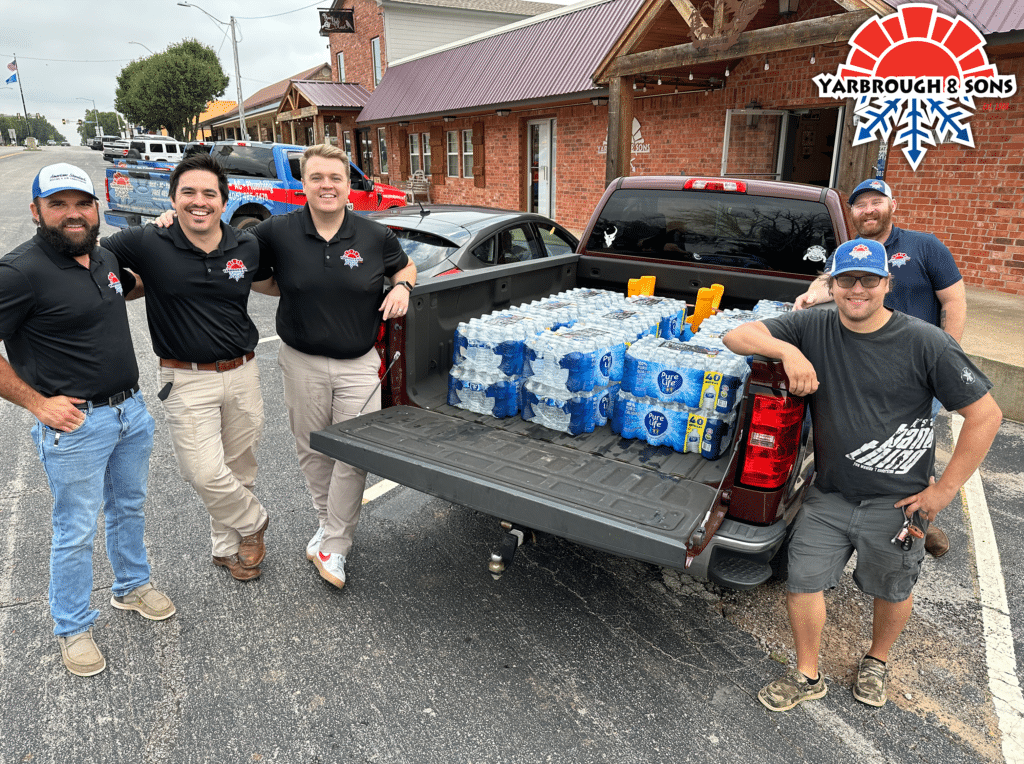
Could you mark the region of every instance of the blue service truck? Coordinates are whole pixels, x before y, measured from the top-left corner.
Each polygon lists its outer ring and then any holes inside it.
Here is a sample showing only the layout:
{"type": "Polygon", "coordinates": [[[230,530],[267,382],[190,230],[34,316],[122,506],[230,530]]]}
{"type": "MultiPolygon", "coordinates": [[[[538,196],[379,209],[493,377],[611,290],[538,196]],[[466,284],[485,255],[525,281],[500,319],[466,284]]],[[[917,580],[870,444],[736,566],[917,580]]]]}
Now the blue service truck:
{"type": "MultiPolygon", "coordinates": [[[[184,154],[185,158],[197,152],[210,152],[223,164],[229,177],[229,198],[222,219],[233,226],[245,228],[274,215],[290,212],[305,205],[306,200],[300,179],[299,160],[305,147],[287,144],[242,142],[198,142],[189,145],[184,154]]],[[[106,170],[105,183],[108,208],[104,217],[108,224],[120,228],[142,224],[171,208],[169,196],[169,180],[175,164],[122,159],[106,170]]],[[[404,191],[389,185],[375,182],[364,174],[358,166],[350,162],[350,203],[356,212],[377,211],[406,205],[406,197],[404,191]]]]}

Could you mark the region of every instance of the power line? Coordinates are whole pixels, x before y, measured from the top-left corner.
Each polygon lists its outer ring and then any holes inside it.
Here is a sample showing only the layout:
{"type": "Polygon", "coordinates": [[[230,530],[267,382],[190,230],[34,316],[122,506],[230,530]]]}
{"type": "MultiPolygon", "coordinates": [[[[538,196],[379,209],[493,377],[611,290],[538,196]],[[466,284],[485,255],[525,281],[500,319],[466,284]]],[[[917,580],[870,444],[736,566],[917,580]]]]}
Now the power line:
{"type": "Polygon", "coordinates": [[[321,2],[317,2],[306,6],[283,12],[271,15],[255,17],[245,17],[235,16],[236,19],[255,20],[273,18],[289,14],[317,6],[321,2]]]}

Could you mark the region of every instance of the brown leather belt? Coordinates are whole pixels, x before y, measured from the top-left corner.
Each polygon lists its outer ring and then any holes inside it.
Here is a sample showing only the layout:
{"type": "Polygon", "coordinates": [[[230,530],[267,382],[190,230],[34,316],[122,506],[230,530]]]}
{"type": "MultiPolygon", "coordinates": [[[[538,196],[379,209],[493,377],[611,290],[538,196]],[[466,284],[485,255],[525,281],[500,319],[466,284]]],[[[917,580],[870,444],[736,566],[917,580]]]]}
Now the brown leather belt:
{"type": "Polygon", "coordinates": [[[255,355],[254,351],[251,351],[244,356],[229,360],[224,360],[208,363],[200,363],[186,362],[173,359],[167,359],[161,358],[159,365],[162,367],[188,370],[226,372],[237,368],[252,360],[255,355]]]}

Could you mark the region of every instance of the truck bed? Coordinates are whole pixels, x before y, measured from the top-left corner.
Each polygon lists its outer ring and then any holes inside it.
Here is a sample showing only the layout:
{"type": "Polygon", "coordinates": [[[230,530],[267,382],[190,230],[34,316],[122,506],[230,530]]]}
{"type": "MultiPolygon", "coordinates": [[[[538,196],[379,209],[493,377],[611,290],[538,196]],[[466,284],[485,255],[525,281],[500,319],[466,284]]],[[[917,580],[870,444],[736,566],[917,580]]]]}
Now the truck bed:
{"type": "Polygon", "coordinates": [[[680,569],[685,564],[686,541],[711,507],[729,464],[729,455],[715,461],[615,436],[607,426],[574,438],[516,418],[498,420],[445,405],[433,410],[400,405],[311,434],[311,445],[323,453],[444,500],[474,508],[518,525],[560,536],[602,550],[680,569]]]}

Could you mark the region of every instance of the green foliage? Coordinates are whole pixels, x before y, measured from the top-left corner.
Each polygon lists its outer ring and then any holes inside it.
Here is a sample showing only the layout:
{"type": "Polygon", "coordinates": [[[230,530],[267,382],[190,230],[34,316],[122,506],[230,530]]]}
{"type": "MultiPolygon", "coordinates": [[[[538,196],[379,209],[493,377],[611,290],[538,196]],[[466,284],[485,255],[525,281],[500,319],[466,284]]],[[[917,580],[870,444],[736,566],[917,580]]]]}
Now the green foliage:
{"type": "Polygon", "coordinates": [[[95,111],[91,109],[87,109],[81,125],[77,125],[77,131],[81,139],[81,144],[88,145],[96,135],[96,121],[98,113],[99,123],[103,130],[103,135],[121,135],[120,121],[114,111],[95,111]]]}
{"type": "Polygon", "coordinates": [[[14,128],[16,132],[18,145],[23,144],[26,137],[35,137],[40,144],[45,145],[48,140],[54,140],[58,143],[66,139],[45,117],[38,117],[30,114],[27,125],[23,114],[15,115],[0,115],[0,143],[7,144],[12,143],[9,132],[9,128],[14,128]]]}
{"type": "Polygon", "coordinates": [[[179,139],[194,140],[198,124],[198,117],[205,109],[207,103],[223,94],[229,82],[213,49],[191,39],[185,39],[162,52],[130,63],[118,74],[114,105],[131,123],[143,125],[151,132],[163,128],[179,139]]]}

